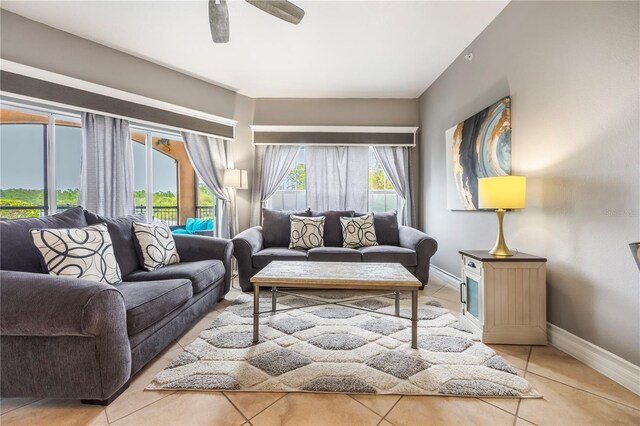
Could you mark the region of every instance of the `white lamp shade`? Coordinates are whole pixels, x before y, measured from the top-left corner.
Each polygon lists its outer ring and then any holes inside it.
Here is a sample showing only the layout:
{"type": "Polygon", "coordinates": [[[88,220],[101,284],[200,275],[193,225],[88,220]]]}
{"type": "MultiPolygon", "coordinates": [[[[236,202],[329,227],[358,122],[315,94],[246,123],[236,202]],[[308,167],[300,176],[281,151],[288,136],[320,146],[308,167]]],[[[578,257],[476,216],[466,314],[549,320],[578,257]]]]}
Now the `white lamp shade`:
{"type": "Polygon", "coordinates": [[[522,176],[499,176],[495,177],[478,178],[478,189],[479,207],[486,209],[520,209],[525,208],[526,202],[526,177],[522,176]]]}
{"type": "Polygon", "coordinates": [[[227,169],[224,174],[223,185],[228,188],[244,189],[248,189],[248,174],[246,170],[236,169],[227,169]]]}

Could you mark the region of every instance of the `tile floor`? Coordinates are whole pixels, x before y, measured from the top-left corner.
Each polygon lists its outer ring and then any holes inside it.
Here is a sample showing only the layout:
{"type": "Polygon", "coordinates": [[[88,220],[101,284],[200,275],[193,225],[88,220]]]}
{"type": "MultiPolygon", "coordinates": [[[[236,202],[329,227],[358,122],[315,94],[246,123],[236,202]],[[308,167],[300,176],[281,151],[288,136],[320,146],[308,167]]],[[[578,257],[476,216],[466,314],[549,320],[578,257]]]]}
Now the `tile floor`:
{"type": "MultiPolygon", "coordinates": [[[[189,392],[143,391],[147,384],[226,307],[240,293],[234,289],[224,301],[163,352],[134,378],[129,388],[108,407],[82,405],[77,401],[19,398],[4,398],[0,400],[0,422],[1,426],[22,425],[253,425],[350,425],[459,425],[463,424],[484,425],[567,425],[640,424],[640,397],[571,357],[552,347],[490,345],[506,359],[544,395],[543,399],[513,399],[418,396],[318,394],[295,393],[189,392]]],[[[457,315],[460,308],[456,291],[434,277],[425,291],[457,315]]]]}

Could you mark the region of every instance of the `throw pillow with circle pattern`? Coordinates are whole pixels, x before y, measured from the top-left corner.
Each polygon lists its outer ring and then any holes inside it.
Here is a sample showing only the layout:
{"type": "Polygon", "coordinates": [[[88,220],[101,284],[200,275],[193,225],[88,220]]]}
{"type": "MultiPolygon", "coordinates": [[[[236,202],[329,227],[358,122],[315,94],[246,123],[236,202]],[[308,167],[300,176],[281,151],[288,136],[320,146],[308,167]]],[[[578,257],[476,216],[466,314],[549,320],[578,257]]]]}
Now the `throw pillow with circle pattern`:
{"type": "Polygon", "coordinates": [[[180,259],[176,247],[170,228],[163,223],[143,223],[133,222],[132,227],[136,242],[136,248],[141,263],[146,270],[152,271],[171,264],[179,263],[180,259]]]}
{"type": "Polygon", "coordinates": [[[348,248],[357,248],[361,247],[374,246],[378,245],[374,224],[374,216],[372,212],[358,217],[341,217],[340,219],[343,235],[343,247],[348,248]]]}
{"type": "Polygon", "coordinates": [[[81,228],[65,229],[32,229],[30,233],[32,242],[40,254],[43,268],[48,274],[88,280],[110,284],[115,284],[121,282],[121,273],[117,262],[115,258],[111,239],[106,224],[102,223],[81,228]]]}
{"type": "Polygon", "coordinates": [[[291,215],[290,217],[291,227],[290,242],[289,249],[297,248],[308,249],[318,247],[324,247],[324,230],[325,218],[324,216],[312,217],[306,217],[291,215]]]}

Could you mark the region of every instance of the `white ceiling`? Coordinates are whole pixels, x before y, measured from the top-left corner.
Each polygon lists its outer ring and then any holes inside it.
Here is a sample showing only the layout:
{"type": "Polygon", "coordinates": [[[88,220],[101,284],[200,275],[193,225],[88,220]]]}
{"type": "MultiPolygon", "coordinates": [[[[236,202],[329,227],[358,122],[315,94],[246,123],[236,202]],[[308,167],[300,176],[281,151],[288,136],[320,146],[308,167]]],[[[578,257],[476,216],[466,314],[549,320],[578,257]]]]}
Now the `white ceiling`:
{"type": "Polygon", "coordinates": [[[301,23],[296,26],[277,19],[243,1],[229,1],[231,38],[229,44],[213,44],[209,31],[207,1],[3,1],[2,8],[54,27],[168,67],[201,79],[233,89],[252,97],[313,97],[414,98],[419,96],[503,9],[509,1],[293,1],[307,12],[301,23]]]}

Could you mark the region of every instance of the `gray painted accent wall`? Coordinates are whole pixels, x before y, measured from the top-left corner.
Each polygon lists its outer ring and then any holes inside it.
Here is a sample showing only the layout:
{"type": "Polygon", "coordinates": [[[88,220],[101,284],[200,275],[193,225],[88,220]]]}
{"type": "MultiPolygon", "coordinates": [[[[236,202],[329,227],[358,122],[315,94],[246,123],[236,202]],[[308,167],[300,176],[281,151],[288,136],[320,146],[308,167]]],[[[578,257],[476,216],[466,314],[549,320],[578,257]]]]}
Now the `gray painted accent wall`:
{"type": "Polygon", "coordinates": [[[432,261],[433,265],[460,276],[458,249],[490,249],[495,241],[497,226],[496,214],[484,212],[453,212],[446,209],[445,130],[506,95],[512,96],[512,142],[513,174],[528,176],[527,209],[506,213],[505,233],[509,247],[548,258],[548,315],[550,322],[635,364],[640,364],[640,275],[628,248],[629,243],[640,239],[640,147],[639,98],[640,76],[640,2],[510,2],[510,4],[420,98],[422,187],[421,226],[439,242],[439,249],[432,261]],[[474,53],[471,63],[463,57],[470,50],[474,53]]]}

